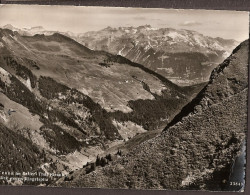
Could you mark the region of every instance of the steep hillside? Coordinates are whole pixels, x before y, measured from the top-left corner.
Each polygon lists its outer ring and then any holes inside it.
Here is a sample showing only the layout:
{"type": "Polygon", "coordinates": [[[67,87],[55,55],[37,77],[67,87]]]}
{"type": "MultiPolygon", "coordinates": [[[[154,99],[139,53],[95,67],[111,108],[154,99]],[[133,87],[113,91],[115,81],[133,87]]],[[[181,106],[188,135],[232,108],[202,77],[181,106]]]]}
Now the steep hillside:
{"type": "MultiPolygon", "coordinates": [[[[39,165],[49,162],[45,156],[44,152],[40,149],[28,139],[21,135],[17,135],[16,133],[9,129],[0,122],[0,144],[1,148],[0,157],[0,171],[1,169],[0,178],[1,176],[0,184],[16,184],[21,182],[17,182],[9,180],[7,181],[2,179],[2,177],[6,177],[8,173],[12,173],[17,172],[21,173],[24,172],[37,172],[35,171],[44,172],[39,165]]],[[[33,184],[29,181],[25,181],[25,185],[33,184]]],[[[32,183],[36,185],[40,184],[37,181],[32,183]]],[[[0,113],[2,110],[2,105],[0,105],[0,113]]]]}
{"type": "Polygon", "coordinates": [[[0,143],[2,149],[1,150],[1,158],[0,169],[4,171],[33,171],[38,170],[38,166],[41,162],[39,158],[42,153],[40,152],[38,148],[33,145],[29,140],[21,136],[19,136],[17,140],[16,134],[2,124],[0,122],[0,127],[1,131],[0,132],[1,136],[0,143]],[[8,161],[4,160],[8,158],[8,161]]]}
{"type": "Polygon", "coordinates": [[[159,29],[153,28],[149,25],[134,27],[124,27],[114,28],[108,27],[99,31],[89,32],[75,36],[74,39],[88,47],[95,50],[102,50],[121,55],[131,60],[131,61],[139,63],[160,74],[168,78],[172,81],[181,85],[188,85],[208,81],[210,72],[230,54],[232,50],[238,43],[233,40],[227,40],[220,38],[213,38],[205,36],[194,31],[184,30],[179,30],[168,28],[161,28],[159,29]]]}
{"type": "MultiPolygon", "coordinates": [[[[134,63],[120,56],[116,56],[103,52],[97,52],[90,50],[69,38],[59,34],[54,34],[50,36],[41,35],[29,36],[20,36],[17,32],[13,32],[8,30],[1,30],[1,39],[2,47],[0,48],[2,53],[1,58],[1,67],[13,74],[30,90],[37,95],[42,95],[40,89],[44,84],[40,84],[47,80],[42,77],[49,77],[56,81],[53,85],[58,83],[67,87],[76,89],[77,91],[90,97],[95,103],[100,104],[103,108],[114,116],[113,112],[121,112],[127,115],[132,115],[129,113],[134,112],[133,117],[129,116],[123,117],[122,121],[132,118],[136,120],[137,115],[141,119],[141,112],[139,107],[143,105],[150,107],[149,113],[159,112],[155,106],[161,106],[164,104],[164,113],[155,113],[163,120],[171,120],[177,109],[181,108],[189,99],[184,90],[153,71],[139,64],[134,63]]],[[[144,122],[136,121],[137,124],[142,125],[147,128],[144,122]]],[[[47,99],[52,98],[48,95],[47,99]]]]}
{"type": "Polygon", "coordinates": [[[212,72],[209,82],[201,92],[195,97],[191,103],[187,105],[166,129],[158,136],[142,143],[132,149],[126,154],[119,153],[119,157],[102,168],[98,167],[93,171],[87,174],[84,169],[78,171],[71,175],[71,181],[66,181],[59,180],[56,185],[64,186],[87,187],[118,188],[159,189],[189,189],[212,190],[223,190],[228,180],[231,166],[237,154],[240,150],[242,143],[246,136],[247,126],[247,105],[248,83],[248,61],[249,43],[248,40],[239,45],[227,59],[212,72]]]}

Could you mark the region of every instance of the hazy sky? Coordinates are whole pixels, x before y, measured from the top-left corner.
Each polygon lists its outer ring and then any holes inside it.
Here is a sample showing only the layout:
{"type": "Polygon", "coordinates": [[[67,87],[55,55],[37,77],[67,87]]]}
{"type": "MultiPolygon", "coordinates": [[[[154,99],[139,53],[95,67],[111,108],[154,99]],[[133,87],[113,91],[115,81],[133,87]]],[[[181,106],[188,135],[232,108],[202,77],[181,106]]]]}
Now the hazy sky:
{"type": "Polygon", "coordinates": [[[223,11],[188,10],[183,10],[144,8],[121,8],[99,7],[58,6],[21,5],[0,5],[0,27],[9,24],[19,28],[38,26],[42,26],[48,30],[69,31],[77,33],[103,29],[108,26],[114,27],[127,26],[137,26],[149,24],[153,27],[159,28],[170,27],[170,28],[194,30],[208,36],[219,37],[241,41],[247,39],[249,35],[249,12],[223,11]]]}

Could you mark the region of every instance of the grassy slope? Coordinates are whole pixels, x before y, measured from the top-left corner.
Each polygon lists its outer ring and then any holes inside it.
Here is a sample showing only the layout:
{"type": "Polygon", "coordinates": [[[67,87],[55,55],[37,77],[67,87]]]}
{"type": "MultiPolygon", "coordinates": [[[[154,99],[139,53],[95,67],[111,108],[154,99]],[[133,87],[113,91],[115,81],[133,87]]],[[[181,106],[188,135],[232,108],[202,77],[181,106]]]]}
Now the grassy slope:
{"type": "MultiPolygon", "coordinates": [[[[103,52],[95,52],[64,36],[59,34],[55,34],[50,36],[36,35],[32,37],[22,37],[17,34],[7,30],[2,30],[5,42],[13,50],[3,54],[3,64],[11,64],[12,68],[16,69],[15,74],[25,79],[29,77],[31,81],[31,87],[34,87],[40,76],[50,77],[57,82],[71,88],[75,88],[80,92],[86,94],[97,103],[110,112],[112,117],[122,121],[131,120],[147,129],[158,129],[157,123],[162,119],[164,125],[176,114],[177,110],[187,103],[189,99],[182,89],[160,75],[141,65],[132,62],[120,56],[116,56],[103,52]],[[132,113],[125,114],[116,118],[112,112],[121,111],[126,113],[131,111],[134,109],[132,113]],[[144,80],[145,84],[151,89],[151,92],[145,89],[144,85],[133,78],[135,76],[140,80],[144,80]],[[105,62],[109,63],[110,67],[103,67],[98,64],[105,62]],[[21,71],[19,64],[23,65],[21,71]],[[141,110],[143,106],[147,110],[141,110]],[[175,99],[178,95],[179,99],[175,99]]],[[[14,72],[10,68],[5,66],[6,70],[14,72]]]]}

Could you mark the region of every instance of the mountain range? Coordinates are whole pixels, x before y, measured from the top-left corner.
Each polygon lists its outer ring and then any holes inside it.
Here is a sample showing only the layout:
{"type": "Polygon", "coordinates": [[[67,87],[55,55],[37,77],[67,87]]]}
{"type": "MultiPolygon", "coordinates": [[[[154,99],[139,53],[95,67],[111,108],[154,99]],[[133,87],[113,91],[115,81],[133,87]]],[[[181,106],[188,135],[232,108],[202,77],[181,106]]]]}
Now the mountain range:
{"type": "Polygon", "coordinates": [[[98,31],[88,32],[82,35],[78,35],[75,40],[92,49],[97,50],[102,50],[121,55],[129,59],[134,62],[139,63],[169,79],[179,85],[189,85],[208,81],[211,71],[228,56],[239,43],[234,40],[228,40],[220,38],[214,38],[206,36],[194,31],[188,30],[180,30],[169,28],[154,28],[149,25],[134,27],[124,27],[114,28],[108,27],[98,31]]]}
{"type": "Polygon", "coordinates": [[[179,85],[191,85],[208,81],[211,71],[228,56],[239,43],[237,41],[230,39],[214,38],[206,36],[194,31],[186,30],[180,30],[169,28],[154,28],[149,25],[134,27],[122,27],[116,28],[108,27],[102,30],[83,33],[62,32],[45,30],[42,26],[20,29],[16,28],[11,25],[5,25],[4,28],[19,32],[22,35],[32,36],[36,34],[40,34],[51,35],[57,32],[71,38],[93,50],[100,50],[125,57],[133,62],[139,63],[179,85]]]}

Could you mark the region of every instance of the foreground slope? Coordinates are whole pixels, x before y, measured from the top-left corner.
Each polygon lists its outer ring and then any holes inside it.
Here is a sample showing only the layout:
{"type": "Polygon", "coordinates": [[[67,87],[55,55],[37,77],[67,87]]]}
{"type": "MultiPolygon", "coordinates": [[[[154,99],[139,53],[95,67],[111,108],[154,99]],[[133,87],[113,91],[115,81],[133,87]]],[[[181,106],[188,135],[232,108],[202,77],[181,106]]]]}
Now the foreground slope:
{"type": "Polygon", "coordinates": [[[139,145],[120,158],[104,168],[98,168],[93,172],[86,174],[84,170],[80,170],[72,175],[72,181],[67,182],[59,180],[56,185],[66,186],[89,187],[118,188],[157,189],[188,189],[219,190],[223,189],[223,185],[227,183],[231,165],[240,148],[242,143],[246,136],[247,126],[247,105],[248,83],[248,59],[249,45],[247,40],[241,44],[233,51],[232,55],[228,58],[212,72],[209,83],[207,85],[190,104],[188,104],[174,120],[171,125],[162,132],[162,134],[139,145]]]}

